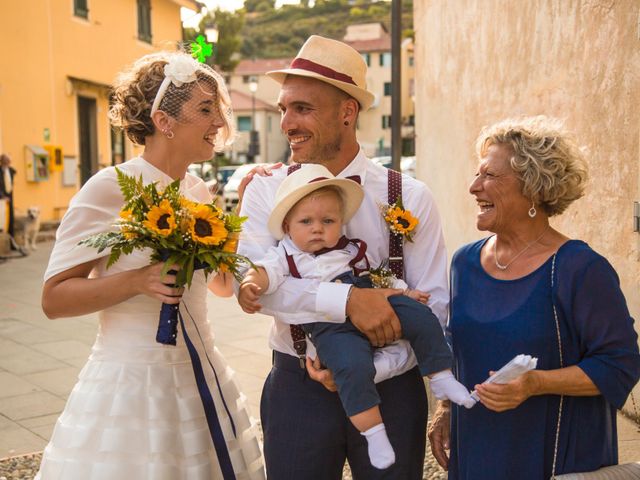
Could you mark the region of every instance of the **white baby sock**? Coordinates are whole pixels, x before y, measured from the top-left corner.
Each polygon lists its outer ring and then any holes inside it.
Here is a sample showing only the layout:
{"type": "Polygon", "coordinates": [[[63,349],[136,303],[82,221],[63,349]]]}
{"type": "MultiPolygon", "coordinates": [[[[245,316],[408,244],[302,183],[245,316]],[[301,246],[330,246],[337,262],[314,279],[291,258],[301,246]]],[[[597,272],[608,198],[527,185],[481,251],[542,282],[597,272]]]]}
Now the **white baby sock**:
{"type": "Polygon", "coordinates": [[[361,433],[366,438],[368,445],[368,452],[371,463],[376,469],[384,469],[395,463],[395,454],[387,436],[385,427],[383,423],[381,423],[361,433]]]}
{"type": "Polygon", "coordinates": [[[455,378],[450,370],[446,370],[436,373],[430,380],[430,387],[435,397],[440,400],[448,399],[459,405],[465,406],[466,408],[470,408],[474,406],[476,402],[470,395],[469,391],[460,383],[455,378]]]}

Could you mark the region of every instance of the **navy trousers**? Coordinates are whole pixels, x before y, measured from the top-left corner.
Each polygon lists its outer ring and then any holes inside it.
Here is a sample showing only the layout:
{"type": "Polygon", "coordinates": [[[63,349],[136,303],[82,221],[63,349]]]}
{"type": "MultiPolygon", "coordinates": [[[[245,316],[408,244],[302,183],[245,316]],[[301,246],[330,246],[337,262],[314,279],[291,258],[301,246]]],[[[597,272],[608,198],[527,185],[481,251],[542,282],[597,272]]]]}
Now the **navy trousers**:
{"type": "MultiPolygon", "coordinates": [[[[375,369],[373,361],[374,350],[369,341],[349,320],[343,323],[320,322],[301,325],[304,331],[309,334],[323,364],[332,371],[344,409],[349,417],[369,409],[379,404],[380,398],[374,384],[375,369]]],[[[409,341],[414,351],[421,374],[426,376],[452,367],[452,355],[438,320],[429,307],[404,295],[394,295],[388,299],[400,321],[404,339],[409,341]]],[[[371,283],[368,277],[356,277],[350,272],[337,277],[342,283],[351,283],[360,288],[371,288],[371,283]]]]}
{"type": "Polygon", "coordinates": [[[418,368],[380,383],[376,386],[382,402],[380,407],[388,435],[396,455],[396,463],[387,469],[380,471],[371,465],[367,450],[366,440],[353,426],[346,415],[337,394],[328,391],[319,383],[309,378],[306,369],[301,368],[299,358],[274,351],[274,364],[263,388],[261,404],[261,416],[264,439],[264,451],[268,480],[341,480],[345,458],[350,462],[354,480],[422,480],[426,441],[427,399],[423,381],[418,368]]]}

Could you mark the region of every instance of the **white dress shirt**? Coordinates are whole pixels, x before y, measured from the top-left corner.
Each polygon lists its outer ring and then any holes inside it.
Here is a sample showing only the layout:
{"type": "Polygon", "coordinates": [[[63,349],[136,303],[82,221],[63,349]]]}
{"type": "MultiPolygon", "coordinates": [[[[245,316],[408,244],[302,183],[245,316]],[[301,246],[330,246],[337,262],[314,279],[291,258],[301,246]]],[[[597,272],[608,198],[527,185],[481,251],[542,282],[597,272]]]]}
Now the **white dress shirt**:
{"type": "MultiPolygon", "coordinates": [[[[448,295],[446,267],[447,257],[442,233],[440,217],[429,189],[421,182],[403,174],[402,178],[403,204],[419,221],[413,236],[413,242],[404,242],[404,258],[405,280],[409,287],[430,293],[428,304],[443,326],[446,322],[448,295]]],[[[349,285],[311,279],[287,277],[273,294],[261,296],[262,312],[274,316],[269,338],[270,347],[285,354],[297,356],[293,348],[289,325],[317,322],[344,322],[349,285]]],[[[365,193],[362,205],[346,227],[346,237],[364,240],[367,244],[367,255],[372,267],[376,267],[388,257],[389,232],[380,210],[380,205],[388,202],[387,169],[371,162],[361,150],[354,159],[337,177],[359,175],[365,193]]],[[[244,224],[238,248],[239,253],[258,263],[277,242],[267,229],[267,221],[275,201],[275,192],[287,174],[287,167],[272,171],[272,176],[256,176],[248,186],[243,197],[241,215],[249,218],[244,224]]],[[[374,360],[377,372],[376,381],[403,373],[415,365],[415,358],[407,341],[402,340],[377,351],[374,360]]],[[[308,341],[308,355],[315,357],[313,345],[308,341]]]]}
{"type": "MultiPolygon", "coordinates": [[[[286,258],[287,254],[291,256],[301,278],[312,279],[327,282],[331,281],[339,275],[353,270],[349,264],[358,253],[358,247],[351,243],[342,249],[338,249],[317,255],[300,250],[291,239],[289,235],[285,235],[282,241],[275,247],[270,248],[266,255],[259,261],[254,263],[258,266],[264,268],[270,284],[264,294],[268,295],[274,293],[277,289],[291,274],[288,263],[286,258]]],[[[394,279],[392,288],[405,289],[409,286],[401,279],[394,279]]],[[[356,266],[362,269],[366,269],[366,263],[362,259],[356,266]]]]}

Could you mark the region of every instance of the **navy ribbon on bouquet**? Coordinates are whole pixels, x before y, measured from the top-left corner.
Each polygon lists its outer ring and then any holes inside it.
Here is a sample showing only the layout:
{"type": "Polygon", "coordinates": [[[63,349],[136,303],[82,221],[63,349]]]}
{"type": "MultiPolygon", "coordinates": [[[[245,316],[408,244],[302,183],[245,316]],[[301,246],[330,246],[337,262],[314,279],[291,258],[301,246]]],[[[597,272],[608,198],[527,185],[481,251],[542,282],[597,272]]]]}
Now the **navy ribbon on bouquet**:
{"type": "MultiPolygon", "coordinates": [[[[200,359],[197,350],[188,335],[183,317],[178,308],[178,315],[183,336],[188,349],[199,393],[201,398],[210,433],[212,439],[224,480],[234,480],[236,479],[229,453],[219,420],[212,395],[208,387],[200,359]]],[[[237,437],[236,428],[225,400],[224,399],[217,374],[208,356],[205,351],[205,355],[213,371],[222,401],[224,407],[229,417],[234,436],[237,437]]]]}
{"type": "MultiPolygon", "coordinates": [[[[179,321],[189,354],[199,394],[202,402],[210,433],[224,480],[236,480],[226,441],[224,437],[211,391],[209,389],[197,349],[189,337],[186,328],[185,322],[178,304],[170,304],[162,303],[156,341],[166,345],[176,345],[177,327],[179,321]]],[[[217,387],[224,407],[228,416],[234,436],[237,438],[236,428],[229,409],[223,395],[217,373],[205,349],[205,357],[213,372],[217,387]]],[[[202,345],[204,344],[196,323],[185,305],[183,304],[192,321],[202,345]]],[[[195,269],[200,269],[205,267],[196,263],[195,269]]],[[[175,270],[168,273],[175,274],[175,270]]]]}

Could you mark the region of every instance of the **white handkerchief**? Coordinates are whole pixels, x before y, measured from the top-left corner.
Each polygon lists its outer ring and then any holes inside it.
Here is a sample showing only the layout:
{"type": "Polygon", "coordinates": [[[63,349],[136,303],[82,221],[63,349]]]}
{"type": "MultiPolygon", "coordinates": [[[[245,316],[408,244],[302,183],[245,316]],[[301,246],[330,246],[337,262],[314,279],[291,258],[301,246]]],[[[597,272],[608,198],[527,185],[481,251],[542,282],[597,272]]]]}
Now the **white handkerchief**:
{"type": "MultiPolygon", "coordinates": [[[[528,371],[536,368],[537,364],[537,358],[529,355],[521,354],[515,357],[509,362],[497,371],[494,375],[487,378],[484,383],[495,383],[502,384],[507,383],[528,371]]],[[[471,393],[471,397],[478,401],[480,400],[475,390],[471,393]]]]}

